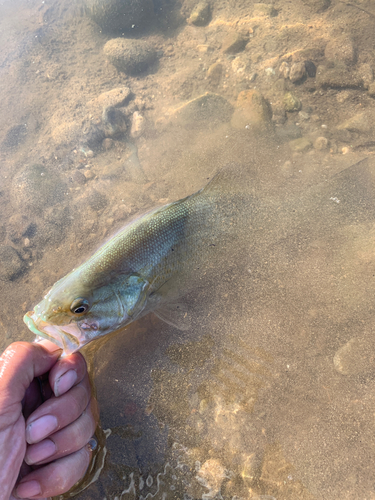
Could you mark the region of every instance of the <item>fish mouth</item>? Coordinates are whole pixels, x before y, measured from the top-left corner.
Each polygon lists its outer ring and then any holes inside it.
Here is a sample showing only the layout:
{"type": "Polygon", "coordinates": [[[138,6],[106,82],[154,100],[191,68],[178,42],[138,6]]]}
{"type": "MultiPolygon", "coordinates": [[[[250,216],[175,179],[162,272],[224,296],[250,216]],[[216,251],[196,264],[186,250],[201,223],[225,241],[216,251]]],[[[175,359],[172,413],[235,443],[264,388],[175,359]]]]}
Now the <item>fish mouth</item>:
{"type": "Polygon", "coordinates": [[[62,358],[76,351],[89,342],[84,335],[76,323],[60,326],[53,325],[45,321],[33,311],[29,311],[25,315],[23,319],[28,328],[36,335],[52,342],[59,346],[63,351],[62,358]]]}

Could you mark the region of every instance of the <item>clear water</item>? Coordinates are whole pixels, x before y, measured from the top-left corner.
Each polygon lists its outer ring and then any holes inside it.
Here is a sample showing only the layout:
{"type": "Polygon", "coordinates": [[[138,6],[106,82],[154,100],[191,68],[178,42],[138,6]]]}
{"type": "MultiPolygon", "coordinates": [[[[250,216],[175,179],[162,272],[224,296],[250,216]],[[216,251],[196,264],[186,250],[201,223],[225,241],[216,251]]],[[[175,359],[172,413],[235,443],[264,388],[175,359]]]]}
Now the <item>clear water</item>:
{"type": "Polygon", "coordinates": [[[137,25],[124,35],[103,30],[74,2],[21,1],[0,3],[0,150],[1,350],[14,340],[34,340],[21,319],[56,281],[83,261],[132,217],[196,191],[227,163],[238,163],[235,187],[245,200],[237,216],[242,221],[223,261],[211,263],[212,273],[184,299],[193,323],[185,333],[150,315],[122,330],[87,346],[85,352],[101,410],[98,451],[91,472],[73,492],[80,499],[325,499],[371,499],[375,497],[373,464],[375,415],[373,324],[374,242],[374,173],[372,125],[375,104],[367,88],[373,63],[374,5],[365,0],[318,2],[275,0],[272,11],[269,3],[218,1],[211,5],[211,15],[204,27],[186,23],[196,2],[155,1],[144,29],[137,25]],[[118,71],[103,52],[104,43],[117,36],[140,38],[156,47],[157,58],[143,73],[130,76],[118,71]],[[102,104],[96,99],[105,92],[128,86],[132,94],[121,108],[127,129],[115,135],[101,136],[102,104]],[[227,102],[235,107],[239,92],[258,91],[272,106],[273,120],[268,117],[268,104],[253,103],[256,119],[237,112],[237,121],[228,117],[227,102]],[[319,70],[296,84],[280,75],[279,68],[284,61],[290,66],[299,61],[311,60],[319,70]],[[210,91],[226,99],[202,111],[205,105],[176,112],[180,106],[210,91]],[[235,31],[249,39],[244,51],[224,54],[225,36],[235,31]],[[341,84],[318,83],[322,70],[346,69],[358,84],[345,84],[343,73],[335,73],[341,84]],[[289,112],[283,119],[284,94],[290,91],[302,101],[302,111],[289,112]],[[139,135],[130,132],[135,111],[146,121],[139,135]],[[300,152],[292,141],[300,134],[311,142],[300,152]],[[329,144],[323,149],[313,145],[318,137],[325,137],[329,144]],[[221,63],[221,75],[213,78],[212,64],[221,63]],[[350,45],[342,36],[350,37],[355,50],[351,60],[350,45]],[[346,120],[358,115],[356,124],[342,126],[346,120]],[[326,49],[329,40],[338,40],[336,48],[326,49]]]}

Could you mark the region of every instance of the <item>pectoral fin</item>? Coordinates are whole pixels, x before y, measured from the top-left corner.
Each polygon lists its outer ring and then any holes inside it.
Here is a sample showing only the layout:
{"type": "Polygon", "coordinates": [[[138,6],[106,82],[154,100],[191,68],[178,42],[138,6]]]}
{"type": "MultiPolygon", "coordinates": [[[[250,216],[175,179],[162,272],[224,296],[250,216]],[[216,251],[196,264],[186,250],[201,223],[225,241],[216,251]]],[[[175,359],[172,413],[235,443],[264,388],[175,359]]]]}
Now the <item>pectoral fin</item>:
{"type": "Polygon", "coordinates": [[[147,281],[136,275],[132,275],[127,277],[117,288],[118,288],[116,295],[118,295],[119,301],[124,305],[125,312],[128,317],[139,316],[145,306],[146,302],[146,294],[145,290],[149,284],[147,281]]]}
{"type": "Polygon", "coordinates": [[[191,319],[190,315],[188,311],[188,307],[184,304],[176,302],[170,302],[165,304],[153,311],[156,316],[163,321],[172,326],[180,330],[185,331],[191,328],[191,319]]]}

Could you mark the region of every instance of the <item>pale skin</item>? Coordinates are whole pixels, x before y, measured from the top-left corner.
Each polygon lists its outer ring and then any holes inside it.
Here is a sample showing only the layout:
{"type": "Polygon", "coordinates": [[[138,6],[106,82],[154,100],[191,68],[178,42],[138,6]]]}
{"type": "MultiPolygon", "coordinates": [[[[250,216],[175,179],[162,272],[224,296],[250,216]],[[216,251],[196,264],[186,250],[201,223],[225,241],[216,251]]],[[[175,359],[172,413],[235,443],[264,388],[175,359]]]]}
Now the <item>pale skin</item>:
{"type": "Polygon", "coordinates": [[[85,474],[91,458],[91,448],[88,444],[94,433],[98,419],[97,403],[92,397],[85,360],[78,352],[60,360],[61,350],[46,340],[38,344],[19,342],[11,344],[0,357],[0,500],[14,500],[19,498],[34,499],[44,499],[65,493],[85,474]]]}

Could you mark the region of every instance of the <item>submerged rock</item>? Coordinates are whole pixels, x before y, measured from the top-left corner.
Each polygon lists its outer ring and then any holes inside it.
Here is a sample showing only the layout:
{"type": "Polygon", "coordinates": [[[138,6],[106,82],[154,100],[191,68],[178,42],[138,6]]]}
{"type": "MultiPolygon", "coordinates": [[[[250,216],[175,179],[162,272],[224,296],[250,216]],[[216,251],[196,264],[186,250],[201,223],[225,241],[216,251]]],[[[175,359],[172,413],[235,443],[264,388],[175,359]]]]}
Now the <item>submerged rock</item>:
{"type": "Polygon", "coordinates": [[[150,65],[157,59],[157,53],[153,46],[148,41],[120,38],[116,38],[108,41],[104,46],[103,51],[113,65],[120,71],[122,71],[130,75],[136,75],[147,70],[150,65]]]}
{"type": "Polygon", "coordinates": [[[235,110],[232,116],[231,123],[232,126],[237,129],[251,129],[257,131],[263,130],[271,124],[272,112],[270,105],[258,91],[254,90],[246,90],[241,92],[238,96],[235,110]]]}
{"type": "Polygon", "coordinates": [[[302,137],[302,131],[296,124],[287,122],[285,125],[276,127],[276,131],[275,129],[277,139],[281,142],[291,141],[292,140],[297,139],[302,137]]]}
{"type": "Polygon", "coordinates": [[[317,13],[321,12],[325,10],[330,6],[331,2],[331,0],[303,0],[303,2],[311,8],[313,12],[317,13]]]}
{"type": "Polygon", "coordinates": [[[340,62],[349,65],[353,63],[355,59],[355,52],[352,40],[346,36],[342,36],[333,39],[328,42],[325,49],[325,56],[327,60],[336,62],[340,62]]]}
{"type": "Polygon", "coordinates": [[[212,86],[217,87],[219,84],[222,76],[223,70],[223,66],[220,62],[216,62],[211,65],[208,69],[207,74],[207,78],[209,82],[212,86]]]}
{"type": "Polygon", "coordinates": [[[0,280],[5,281],[10,281],[14,279],[20,275],[25,268],[24,262],[23,261],[17,252],[13,247],[6,245],[0,245],[0,260],[1,264],[0,269],[0,280]]]}
{"type": "Polygon", "coordinates": [[[116,137],[124,134],[127,128],[125,115],[118,109],[112,106],[109,106],[103,110],[102,119],[102,124],[104,132],[106,137],[116,137]]]}
{"type": "Polygon", "coordinates": [[[289,142],[289,145],[292,151],[297,152],[302,152],[306,151],[312,147],[312,143],[306,137],[302,137],[293,140],[289,142]]]}
{"type": "Polygon", "coordinates": [[[116,107],[120,107],[125,105],[125,104],[129,99],[131,95],[131,90],[127,87],[119,87],[103,93],[98,96],[97,98],[93,99],[87,103],[87,106],[95,108],[102,108],[110,106],[116,107]]]}
{"type": "Polygon", "coordinates": [[[273,6],[272,4],[264,3],[255,3],[254,5],[254,9],[253,14],[256,16],[267,16],[272,17],[277,16],[278,12],[273,6]]]}
{"type": "Polygon", "coordinates": [[[314,142],[314,148],[318,150],[323,150],[328,148],[329,144],[329,142],[327,138],[322,136],[317,138],[316,139],[314,142]]]}
{"type": "Polygon", "coordinates": [[[102,193],[98,191],[94,190],[92,190],[92,191],[88,193],[86,200],[91,209],[95,211],[100,211],[104,209],[108,204],[108,200],[106,196],[102,193]]]}
{"type": "Polygon", "coordinates": [[[22,168],[15,176],[12,183],[12,198],[13,204],[23,212],[30,212],[33,214],[41,214],[46,208],[62,201],[66,190],[66,186],[55,172],[49,170],[42,165],[36,164],[22,168]]]}
{"type": "Polygon", "coordinates": [[[204,26],[208,24],[211,16],[210,5],[209,3],[205,1],[200,1],[195,7],[191,13],[191,14],[188,20],[189,23],[198,26],[204,26]]]}
{"type": "Polygon", "coordinates": [[[306,71],[308,76],[313,78],[314,77],[316,76],[316,68],[315,64],[311,61],[309,60],[307,60],[304,62],[306,71]]]}
{"type": "Polygon", "coordinates": [[[289,76],[289,80],[290,78],[291,82],[296,83],[302,80],[306,75],[306,67],[304,62],[298,62],[300,63],[295,63],[291,66],[289,76]]]}
{"type": "Polygon", "coordinates": [[[153,0],[85,0],[85,6],[87,14],[105,31],[109,32],[122,31],[131,31],[137,28],[146,27],[148,23],[154,14],[153,0]]]}
{"type": "Polygon", "coordinates": [[[317,84],[324,88],[328,87],[335,88],[359,88],[363,86],[363,82],[362,78],[358,75],[356,71],[349,70],[349,68],[343,64],[337,64],[332,68],[328,68],[324,66],[318,66],[316,80],[317,84]]]}
{"type": "Polygon", "coordinates": [[[372,112],[368,112],[364,111],[365,112],[359,113],[346,120],[337,126],[337,130],[346,130],[350,132],[354,132],[360,134],[370,134],[374,135],[375,120],[372,112]]]}
{"type": "Polygon", "coordinates": [[[222,43],[222,49],[223,53],[228,54],[234,54],[239,52],[243,50],[248,42],[248,38],[241,33],[235,32],[231,32],[227,34],[222,43]]]}
{"type": "Polygon", "coordinates": [[[66,228],[60,224],[56,224],[51,221],[47,219],[44,223],[34,240],[35,245],[42,250],[47,246],[55,248],[64,240],[66,233],[66,228]]]}
{"type": "Polygon", "coordinates": [[[133,114],[132,119],[131,131],[130,133],[131,137],[136,138],[140,137],[143,133],[145,128],[145,120],[143,116],[137,111],[136,110],[133,114]]]}
{"type": "Polygon", "coordinates": [[[290,92],[289,92],[284,95],[283,103],[284,103],[285,110],[289,112],[299,111],[302,107],[302,105],[300,99],[290,92]]]}

